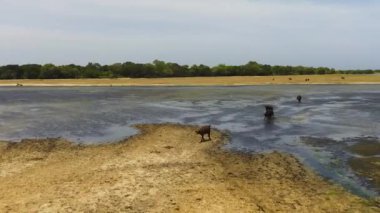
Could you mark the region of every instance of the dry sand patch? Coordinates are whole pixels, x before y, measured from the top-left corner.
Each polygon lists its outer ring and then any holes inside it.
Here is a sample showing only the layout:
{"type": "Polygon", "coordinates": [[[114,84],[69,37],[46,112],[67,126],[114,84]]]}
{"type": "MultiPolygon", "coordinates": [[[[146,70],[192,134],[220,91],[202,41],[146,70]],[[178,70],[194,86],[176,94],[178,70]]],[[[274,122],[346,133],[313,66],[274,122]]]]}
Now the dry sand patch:
{"type": "Polygon", "coordinates": [[[120,143],[91,146],[79,146],[61,139],[27,140],[19,144],[3,143],[0,147],[0,212],[34,212],[70,211],[91,212],[277,212],[379,212],[378,203],[365,200],[349,193],[342,188],[323,180],[305,167],[293,156],[276,152],[268,154],[251,155],[227,152],[219,147],[228,140],[223,134],[217,131],[212,132],[213,141],[199,143],[200,138],[194,133],[196,127],[170,124],[138,126],[142,133],[120,143]]]}

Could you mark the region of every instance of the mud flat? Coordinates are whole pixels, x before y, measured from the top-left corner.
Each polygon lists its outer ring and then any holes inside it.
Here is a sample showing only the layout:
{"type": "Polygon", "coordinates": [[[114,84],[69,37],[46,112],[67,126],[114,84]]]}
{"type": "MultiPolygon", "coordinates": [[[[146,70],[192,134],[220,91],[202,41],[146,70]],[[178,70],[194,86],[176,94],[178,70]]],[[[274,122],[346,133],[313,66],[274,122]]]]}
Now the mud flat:
{"type": "Polygon", "coordinates": [[[348,162],[351,168],[359,175],[366,177],[375,187],[377,191],[380,191],[380,140],[366,140],[356,144],[349,147],[348,146],[348,150],[356,155],[354,157],[350,158],[348,162]]]}
{"type": "Polygon", "coordinates": [[[351,194],[343,189],[324,180],[305,167],[293,156],[276,152],[265,154],[251,155],[227,152],[220,148],[222,144],[228,142],[226,136],[216,130],[212,132],[213,140],[201,144],[194,132],[197,127],[169,124],[160,125],[137,125],[142,133],[119,143],[89,146],[77,145],[61,139],[24,140],[20,143],[0,143],[0,212],[32,212],[36,211],[47,212],[66,211],[131,212],[300,212],[380,212],[379,203],[361,198],[351,194]]]}

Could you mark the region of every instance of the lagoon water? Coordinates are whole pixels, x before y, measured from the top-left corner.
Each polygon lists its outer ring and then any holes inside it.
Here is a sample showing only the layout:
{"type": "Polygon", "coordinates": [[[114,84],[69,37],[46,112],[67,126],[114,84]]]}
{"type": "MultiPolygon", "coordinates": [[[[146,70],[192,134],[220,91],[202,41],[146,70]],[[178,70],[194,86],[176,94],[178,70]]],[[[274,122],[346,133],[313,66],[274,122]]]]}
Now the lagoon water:
{"type": "Polygon", "coordinates": [[[250,152],[267,152],[276,150],[293,154],[324,177],[341,184],[355,193],[365,196],[380,195],[364,179],[355,175],[347,165],[347,159],[352,155],[344,148],[348,145],[354,144],[364,139],[379,141],[380,135],[380,85],[292,85],[274,86],[221,87],[75,87],[71,88],[17,87],[0,87],[0,140],[9,140],[18,141],[25,138],[63,137],[79,143],[101,143],[119,140],[137,133],[131,125],[139,123],[155,123],[210,124],[214,127],[228,132],[231,137],[231,144],[225,145],[227,149],[250,152]],[[263,120],[264,104],[271,104],[275,106],[275,118],[271,123],[263,120]],[[302,104],[298,104],[295,97],[299,94],[303,96],[302,104]]]}

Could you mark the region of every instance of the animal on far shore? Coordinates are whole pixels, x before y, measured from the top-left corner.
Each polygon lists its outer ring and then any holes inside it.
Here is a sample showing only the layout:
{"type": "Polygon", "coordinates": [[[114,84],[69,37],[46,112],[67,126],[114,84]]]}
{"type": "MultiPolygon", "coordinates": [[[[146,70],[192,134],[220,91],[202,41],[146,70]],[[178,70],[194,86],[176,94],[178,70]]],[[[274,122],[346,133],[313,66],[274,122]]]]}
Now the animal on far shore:
{"type": "Polygon", "coordinates": [[[272,119],[274,117],[273,106],[269,105],[265,105],[266,112],[264,114],[265,118],[268,119],[272,119]]]}
{"type": "Polygon", "coordinates": [[[297,97],[298,103],[301,103],[302,97],[303,96],[299,95],[297,97]]]}
{"type": "Polygon", "coordinates": [[[343,76],[340,78],[343,80],[345,80],[345,77],[343,76]]]}
{"type": "Polygon", "coordinates": [[[292,78],[288,78],[288,80],[292,80],[292,78]]]}
{"type": "Polygon", "coordinates": [[[195,132],[200,135],[202,136],[200,137],[202,137],[200,142],[202,142],[206,141],[204,137],[204,135],[206,135],[207,133],[208,137],[208,141],[211,141],[210,133],[211,131],[211,125],[206,125],[208,126],[203,126],[201,127],[196,131],[195,132]]]}

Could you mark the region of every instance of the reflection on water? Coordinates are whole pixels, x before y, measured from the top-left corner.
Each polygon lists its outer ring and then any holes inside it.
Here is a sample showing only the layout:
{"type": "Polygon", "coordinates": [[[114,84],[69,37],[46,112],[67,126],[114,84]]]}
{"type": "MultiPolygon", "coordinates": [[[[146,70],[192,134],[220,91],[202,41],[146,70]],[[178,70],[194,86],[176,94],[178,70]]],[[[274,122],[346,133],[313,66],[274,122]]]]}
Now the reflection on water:
{"type": "Polygon", "coordinates": [[[273,150],[285,151],[294,154],[321,174],[326,177],[339,182],[360,195],[373,195],[377,193],[361,185],[362,181],[346,165],[346,154],[336,143],[346,143],[350,138],[371,137],[380,138],[380,85],[333,86],[325,85],[301,85],[299,86],[265,86],[231,87],[147,87],[136,88],[114,87],[50,88],[0,88],[0,139],[19,140],[23,138],[64,137],[74,141],[96,143],[118,140],[137,133],[130,125],[137,123],[155,123],[172,122],[190,124],[210,124],[214,127],[228,131],[231,135],[232,141],[226,148],[252,152],[267,152],[273,150]],[[265,103],[274,105],[275,119],[271,122],[265,121],[263,117],[265,103]],[[309,145],[312,139],[316,143],[329,142],[322,146],[309,145]],[[302,103],[298,103],[295,97],[299,94],[303,96],[302,103]]]}

